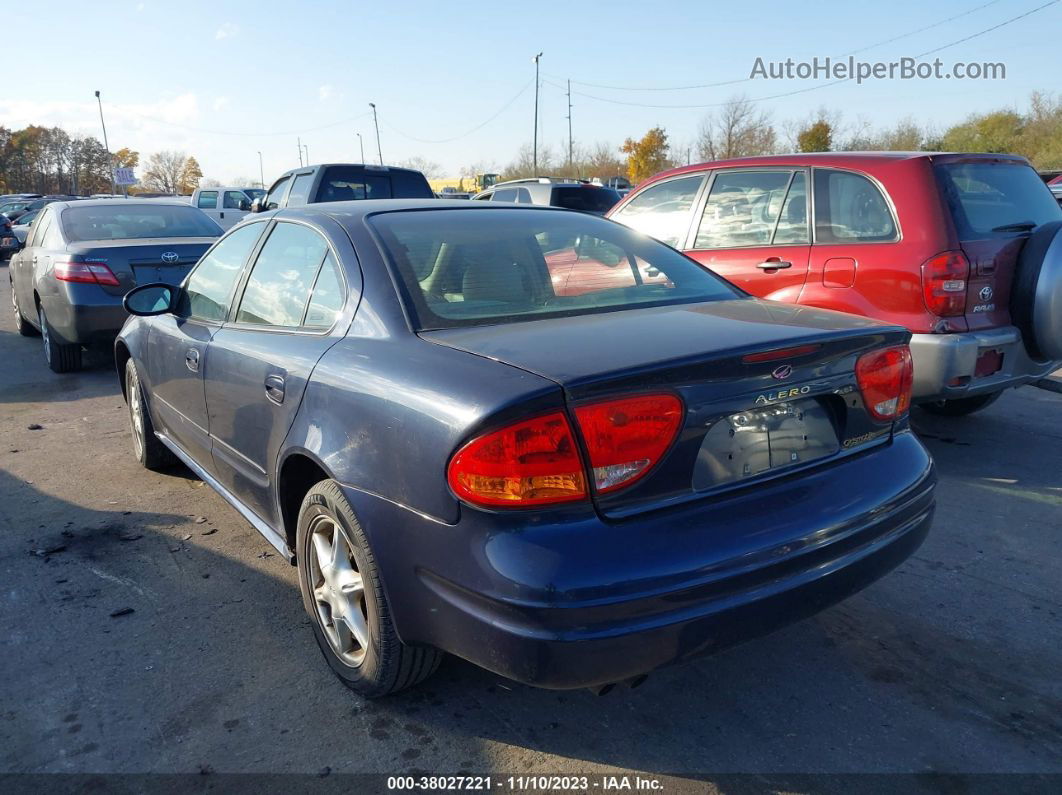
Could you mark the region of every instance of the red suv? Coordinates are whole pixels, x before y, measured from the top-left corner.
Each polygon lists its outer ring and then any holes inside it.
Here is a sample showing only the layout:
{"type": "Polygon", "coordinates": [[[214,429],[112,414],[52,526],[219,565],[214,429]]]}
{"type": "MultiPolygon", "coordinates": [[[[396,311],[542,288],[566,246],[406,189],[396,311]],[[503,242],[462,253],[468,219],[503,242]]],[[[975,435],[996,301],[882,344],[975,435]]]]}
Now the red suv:
{"type": "Polygon", "coordinates": [[[1025,158],[1003,155],[881,152],[801,154],[746,158],[688,166],[661,173],[641,184],[608,213],[608,217],[668,243],[755,296],[858,314],[909,328],[915,367],[914,398],[928,410],[954,415],[968,414],[990,404],[1004,389],[1039,380],[1062,364],[1062,209],[1025,158]]]}

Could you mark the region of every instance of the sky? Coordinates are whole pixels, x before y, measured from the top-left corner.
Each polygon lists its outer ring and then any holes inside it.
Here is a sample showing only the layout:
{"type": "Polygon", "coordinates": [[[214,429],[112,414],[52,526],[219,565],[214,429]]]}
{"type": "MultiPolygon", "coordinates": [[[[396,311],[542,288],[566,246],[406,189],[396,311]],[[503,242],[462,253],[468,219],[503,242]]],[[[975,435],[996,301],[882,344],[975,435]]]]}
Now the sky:
{"type": "Polygon", "coordinates": [[[1033,90],[1062,93],[1059,45],[1062,35],[1062,1],[985,34],[975,35],[1052,0],[926,0],[775,2],[537,0],[533,3],[466,0],[443,2],[240,2],[56,1],[7,5],[4,30],[24,46],[9,48],[7,78],[0,94],[0,123],[12,129],[34,123],[102,137],[94,90],[101,90],[110,148],[130,147],[145,155],[164,148],[194,154],[207,178],[259,177],[259,156],[266,183],[298,163],[297,139],[307,146],[310,162],[361,162],[357,133],[361,133],[366,160],[376,161],[377,143],[369,101],[377,104],[382,159],[390,164],[421,156],[455,177],[474,163],[494,171],[512,160],[533,134],[535,54],[540,52],[539,142],[560,153],[568,143],[568,100],[561,86],[572,80],[572,135],[579,144],[618,144],[659,124],[680,150],[694,142],[701,119],[738,93],[753,99],[777,123],[805,119],[822,105],[840,114],[843,125],[889,126],[905,117],[943,129],[975,112],[1025,107],[1033,90]],[[954,44],[927,59],[1004,62],[1006,80],[891,80],[823,86],[831,80],[748,80],[756,59],[800,61],[857,52],[856,59],[884,62],[954,44]],[[660,90],[723,83],[686,90],[660,90]]]}

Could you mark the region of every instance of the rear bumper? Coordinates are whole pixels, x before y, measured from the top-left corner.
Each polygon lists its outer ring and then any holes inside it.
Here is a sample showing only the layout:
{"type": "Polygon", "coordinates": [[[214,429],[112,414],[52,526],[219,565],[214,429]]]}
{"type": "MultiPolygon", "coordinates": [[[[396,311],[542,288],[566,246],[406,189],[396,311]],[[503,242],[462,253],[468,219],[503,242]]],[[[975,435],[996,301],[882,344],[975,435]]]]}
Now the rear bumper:
{"type": "Polygon", "coordinates": [[[1019,328],[1009,326],[985,331],[951,334],[913,334],[910,344],[914,366],[913,396],[916,402],[960,398],[993,392],[1034,382],[1048,375],[1061,365],[1056,362],[1038,362],[1028,357],[1019,328]],[[999,372],[981,377],[975,375],[976,362],[981,353],[994,350],[1003,355],[1002,368],[999,372]]]}
{"type": "Polygon", "coordinates": [[[771,483],[727,497],[611,523],[577,513],[547,525],[532,518],[484,513],[464,508],[458,525],[437,524],[364,492],[346,489],[380,564],[395,626],[405,642],[433,645],[516,681],[548,688],[569,689],[621,681],[693,656],[720,650],[815,613],[861,589],[905,560],[924,540],[933,515],[935,474],[928,454],[912,433],[901,433],[889,444],[813,473],[771,483]]]}
{"type": "Polygon", "coordinates": [[[61,282],[56,282],[56,290],[40,296],[53,335],[66,343],[76,343],[84,345],[108,345],[112,343],[128,316],[123,306],[121,297],[107,294],[98,285],[61,282]]]}

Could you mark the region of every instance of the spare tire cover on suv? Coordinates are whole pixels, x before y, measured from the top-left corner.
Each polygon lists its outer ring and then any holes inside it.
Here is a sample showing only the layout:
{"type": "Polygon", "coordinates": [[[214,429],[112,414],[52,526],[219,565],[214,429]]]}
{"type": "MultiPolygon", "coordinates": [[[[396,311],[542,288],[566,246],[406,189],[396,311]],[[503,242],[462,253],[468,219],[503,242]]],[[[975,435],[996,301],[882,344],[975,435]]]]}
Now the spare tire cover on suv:
{"type": "Polygon", "coordinates": [[[1021,331],[1027,351],[1036,359],[1052,361],[1062,360],[1062,221],[1052,221],[1039,227],[1033,232],[1020,253],[1011,294],[1011,314],[1014,322],[1021,331]]]}

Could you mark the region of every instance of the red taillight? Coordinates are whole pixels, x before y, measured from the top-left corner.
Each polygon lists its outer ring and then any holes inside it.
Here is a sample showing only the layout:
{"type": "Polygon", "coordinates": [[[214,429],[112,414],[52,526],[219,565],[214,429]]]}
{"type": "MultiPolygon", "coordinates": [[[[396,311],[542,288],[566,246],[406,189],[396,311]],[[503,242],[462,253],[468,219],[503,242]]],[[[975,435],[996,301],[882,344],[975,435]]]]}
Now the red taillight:
{"type": "Polygon", "coordinates": [[[647,474],[669,448],[681,425],[683,410],[680,400],[670,393],[622,398],[576,407],[575,413],[590,459],[596,489],[600,492],[607,492],[630,485],[647,474]]]}
{"type": "Polygon", "coordinates": [[[897,419],[907,413],[910,407],[913,376],[913,366],[909,346],[903,345],[873,351],[860,357],[856,364],[856,376],[867,410],[873,418],[884,421],[897,419]]]}
{"type": "Polygon", "coordinates": [[[119,286],[119,281],[107,265],[101,263],[70,260],[56,260],[53,265],[55,278],[62,281],[81,283],[99,284],[109,286],[119,286]]]}
{"type": "Polygon", "coordinates": [[[513,507],[534,506],[585,499],[587,492],[583,465],[568,420],[560,411],[516,423],[474,439],[462,447],[452,458],[448,468],[448,483],[458,496],[474,504],[513,507]]]}
{"type": "Polygon", "coordinates": [[[966,289],[970,268],[968,260],[962,252],[950,251],[934,256],[922,265],[922,286],[925,305],[930,312],[940,317],[959,316],[964,314],[966,302],[966,289]]]}

